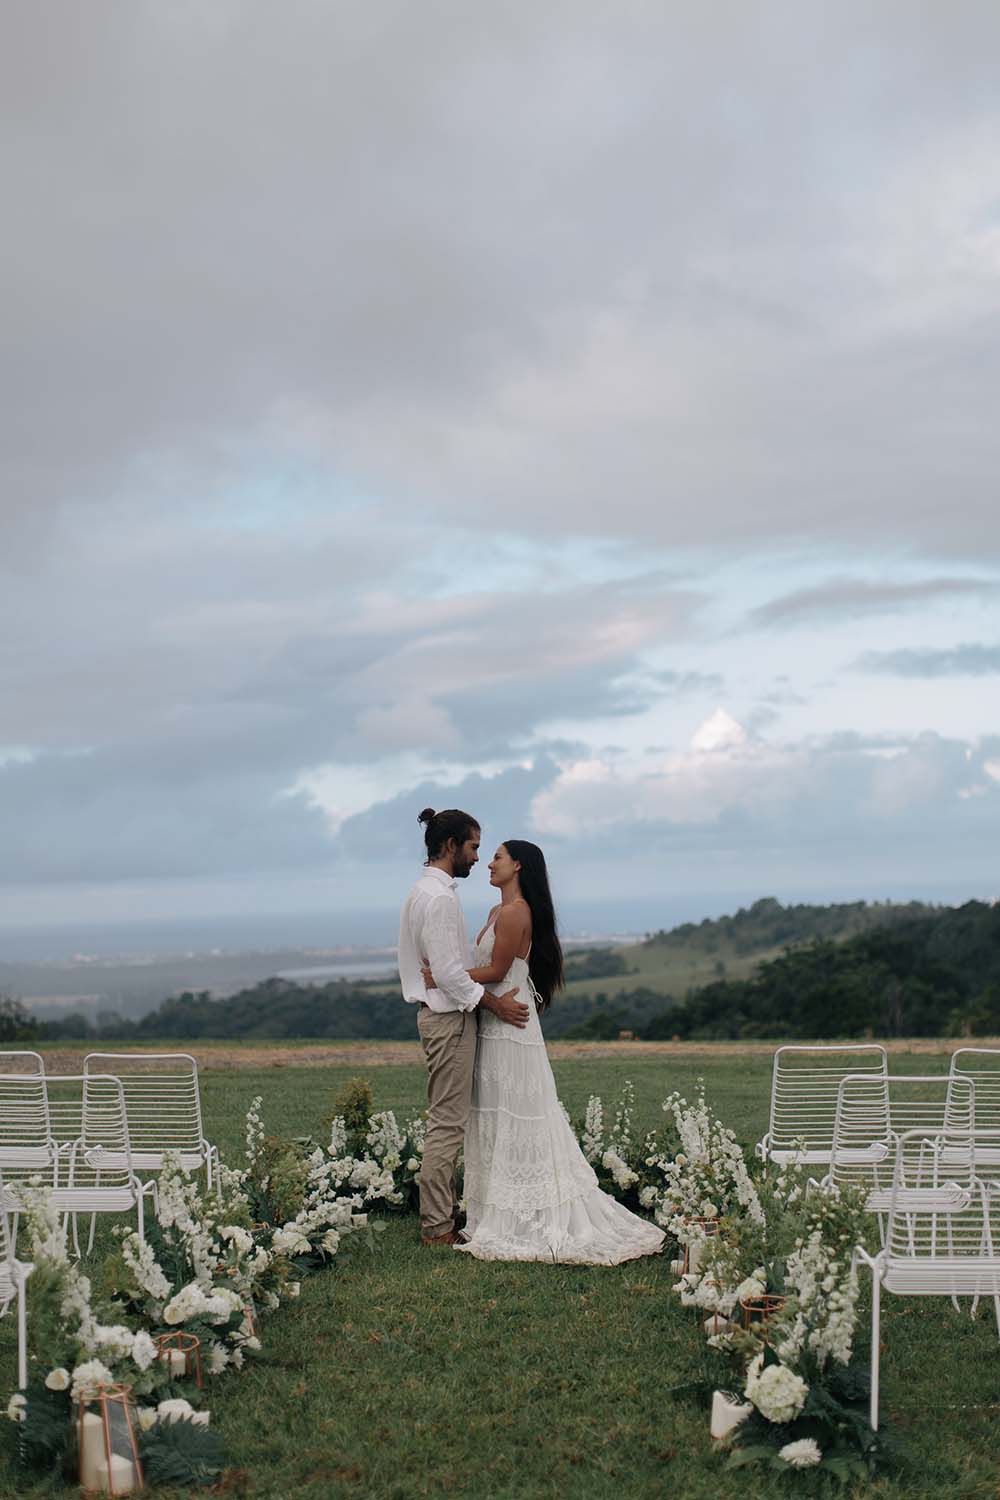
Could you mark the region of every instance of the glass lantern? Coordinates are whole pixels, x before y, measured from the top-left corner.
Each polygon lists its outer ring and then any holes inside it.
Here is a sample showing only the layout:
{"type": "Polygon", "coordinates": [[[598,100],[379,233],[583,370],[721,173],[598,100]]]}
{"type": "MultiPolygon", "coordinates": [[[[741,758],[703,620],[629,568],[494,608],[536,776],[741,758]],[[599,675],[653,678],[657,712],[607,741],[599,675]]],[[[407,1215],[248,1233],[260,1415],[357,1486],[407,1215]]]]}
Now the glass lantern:
{"type": "Polygon", "coordinates": [[[190,1333],[178,1330],[158,1334],[154,1336],[158,1359],[166,1368],[173,1380],[193,1379],[199,1389],[203,1388],[203,1373],[199,1338],[190,1333]]]}
{"type": "Polygon", "coordinates": [[[78,1447],[80,1484],[85,1493],[100,1495],[126,1495],[143,1487],[143,1475],[137,1442],[138,1426],[129,1386],[116,1384],[95,1386],[81,1393],[78,1403],[78,1447]]]}

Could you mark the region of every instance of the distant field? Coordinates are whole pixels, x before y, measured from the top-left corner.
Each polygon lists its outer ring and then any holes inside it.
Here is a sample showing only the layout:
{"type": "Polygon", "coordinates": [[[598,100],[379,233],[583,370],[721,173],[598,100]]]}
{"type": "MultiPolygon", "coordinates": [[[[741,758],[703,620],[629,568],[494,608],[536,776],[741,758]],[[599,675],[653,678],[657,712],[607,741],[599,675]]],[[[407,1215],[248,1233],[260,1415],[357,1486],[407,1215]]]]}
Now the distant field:
{"type": "Polygon", "coordinates": [[[606,978],[573,980],[566,985],[566,995],[572,997],[592,997],[602,991],[612,998],[617,992],[643,986],[678,1000],[682,999],[690,989],[699,987],[718,979],[744,979],[753,974],[762,962],[779,956],[784,950],[782,946],[771,947],[749,954],[737,954],[730,945],[721,945],[718,952],[710,954],[694,944],[681,947],[651,942],[624,946],[616,950],[624,960],[627,970],[623,975],[606,978]]]}

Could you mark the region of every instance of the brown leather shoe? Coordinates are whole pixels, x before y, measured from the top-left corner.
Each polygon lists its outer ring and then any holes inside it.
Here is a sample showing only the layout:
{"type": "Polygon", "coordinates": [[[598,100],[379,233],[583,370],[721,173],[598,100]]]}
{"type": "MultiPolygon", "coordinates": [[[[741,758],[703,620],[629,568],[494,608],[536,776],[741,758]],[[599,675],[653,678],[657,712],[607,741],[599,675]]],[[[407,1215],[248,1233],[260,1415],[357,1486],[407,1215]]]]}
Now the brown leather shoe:
{"type": "Polygon", "coordinates": [[[454,1230],[450,1230],[441,1235],[430,1237],[421,1236],[421,1244],[427,1246],[451,1246],[455,1244],[457,1240],[457,1236],[454,1230]]]}

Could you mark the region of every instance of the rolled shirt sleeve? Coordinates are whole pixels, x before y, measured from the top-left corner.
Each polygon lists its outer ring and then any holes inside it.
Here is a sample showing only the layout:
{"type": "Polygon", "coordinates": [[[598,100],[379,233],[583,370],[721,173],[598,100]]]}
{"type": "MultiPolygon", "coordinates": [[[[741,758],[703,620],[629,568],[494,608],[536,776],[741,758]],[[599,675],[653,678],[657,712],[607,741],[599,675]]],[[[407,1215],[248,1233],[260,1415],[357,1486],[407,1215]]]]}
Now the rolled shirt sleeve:
{"type": "Polygon", "coordinates": [[[444,893],[429,903],[422,927],[422,946],[432,972],[436,986],[458,1009],[474,1010],[484,994],[484,987],[471,979],[466,968],[465,940],[457,900],[451,893],[444,893]]]}

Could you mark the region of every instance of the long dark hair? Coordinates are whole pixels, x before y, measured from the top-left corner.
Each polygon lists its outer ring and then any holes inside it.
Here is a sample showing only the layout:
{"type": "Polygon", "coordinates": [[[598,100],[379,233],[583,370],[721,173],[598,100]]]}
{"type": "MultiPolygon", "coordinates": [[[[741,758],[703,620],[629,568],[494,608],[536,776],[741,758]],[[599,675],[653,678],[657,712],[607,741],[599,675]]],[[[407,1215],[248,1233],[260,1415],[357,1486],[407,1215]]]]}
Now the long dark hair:
{"type": "Polygon", "coordinates": [[[480,825],[470,814],[457,809],[449,809],[439,812],[426,807],[418,816],[418,822],[425,825],[424,834],[428,860],[439,858],[450,839],[454,839],[459,849],[476,832],[480,831],[480,825]]]}
{"type": "Polygon", "coordinates": [[[532,917],[532,933],[529,960],[529,971],[532,982],[542,1002],[542,1009],[547,1008],[557,990],[564,986],[563,955],[557,932],[556,920],[544,855],[538,846],[526,840],[512,839],[504,841],[504,847],[513,860],[520,864],[519,880],[521,892],[529,907],[532,917]]]}

